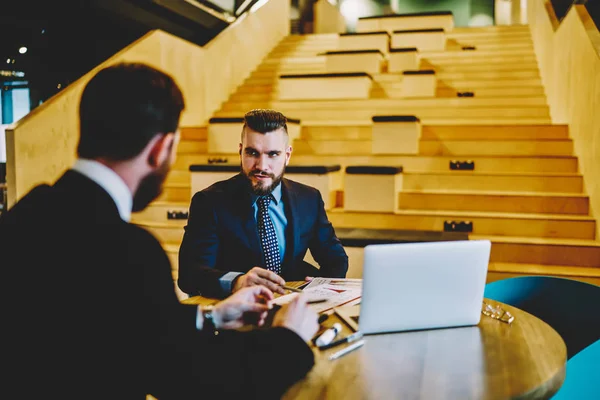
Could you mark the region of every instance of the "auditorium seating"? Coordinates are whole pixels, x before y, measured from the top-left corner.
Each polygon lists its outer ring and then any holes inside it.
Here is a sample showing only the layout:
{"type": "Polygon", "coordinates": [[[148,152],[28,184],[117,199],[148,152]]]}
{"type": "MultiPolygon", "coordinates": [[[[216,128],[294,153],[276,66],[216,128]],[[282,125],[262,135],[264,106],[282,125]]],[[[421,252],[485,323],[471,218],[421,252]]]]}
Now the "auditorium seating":
{"type": "MultiPolygon", "coordinates": [[[[488,281],[520,275],[552,275],[600,283],[600,245],[595,236],[597,222],[590,215],[590,206],[567,125],[553,125],[528,26],[498,26],[475,28],[456,28],[444,12],[435,18],[400,17],[405,28],[396,26],[398,21],[363,20],[358,34],[290,35],[275,47],[245,82],[229,98],[212,118],[238,118],[253,108],[273,108],[301,121],[299,137],[294,138],[291,166],[340,165],[343,172],[348,167],[364,166],[397,168],[398,178],[384,208],[370,210],[344,209],[345,187],[341,187],[336,205],[327,212],[335,228],[415,230],[464,233],[471,239],[489,239],[493,242],[488,281]],[[412,44],[406,34],[395,49],[391,44],[398,30],[425,30],[444,36],[444,48],[412,44]],[[357,64],[365,70],[339,72],[340,64],[332,64],[330,56],[360,54],[382,58],[380,71],[373,72],[373,59],[357,64]],[[382,117],[398,119],[400,127],[382,130],[382,117]],[[343,87],[338,76],[357,81],[343,87]],[[385,146],[386,135],[392,135],[388,153],[385,146]]],[[[217,163],[239,166],[237,145],[210,152],[210,126],[183,126],[177,161],[167,181],[165,193],[144,212],[134,215],[134,221],[156,233],[175,263],[191,194],[190,165],[217,163]]],[[[362,253],[351,251],[351,258],[360,258],[362,253]]]]}

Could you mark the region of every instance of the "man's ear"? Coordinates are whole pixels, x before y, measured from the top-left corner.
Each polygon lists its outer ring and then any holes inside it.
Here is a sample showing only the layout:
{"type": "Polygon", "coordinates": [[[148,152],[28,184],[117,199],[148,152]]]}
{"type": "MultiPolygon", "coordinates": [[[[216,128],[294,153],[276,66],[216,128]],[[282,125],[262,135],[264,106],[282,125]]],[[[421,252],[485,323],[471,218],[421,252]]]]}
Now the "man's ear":
{"type": "Polygon", "coordinates": [[[292,150],[292,146],[288,146],[288,147],[285,152],[286,161],[285,162],[286,167],[289,163],[293,149],[292,150]]]}
{"type": "Polygon", "coordinates": [[[173,147],[175,143],[175,133],[167,133],[169,134],[160,135],[151,142],[151,148],[148,157],[148,162],[150,166],[154,168],[158,167],[164,163],[168,159],[171,154],[173,147]]]}

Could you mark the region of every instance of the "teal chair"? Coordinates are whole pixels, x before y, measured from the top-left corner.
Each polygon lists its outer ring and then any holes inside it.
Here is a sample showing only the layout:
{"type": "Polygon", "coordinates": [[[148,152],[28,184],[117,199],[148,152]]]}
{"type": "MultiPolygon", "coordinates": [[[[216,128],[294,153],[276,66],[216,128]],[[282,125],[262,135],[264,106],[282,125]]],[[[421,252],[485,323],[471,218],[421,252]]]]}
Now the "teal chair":
{"type": "MultiPolygon", "coordinates": [[[[600,339],[600,286],[574,280],[547,276],[526,276],[510,278],[489,283],[485,287],[484,297],[514,306],[535,316],[550,325],[563,339],[567,348],[567,359],[569,360],[581,351],[600,339]]],[[[600,361],[596,367],[600,368],[600,361]]]]}
{"type": "Polygon", "coordinates": [[[562,386],[551,400],[571,400],[576,399],[580,400],[593,399],[600,399],[600,363],[600,339],[594,343],[581,351],[570,359],[567,363],[566,372],[566,376],[562,386]]]}

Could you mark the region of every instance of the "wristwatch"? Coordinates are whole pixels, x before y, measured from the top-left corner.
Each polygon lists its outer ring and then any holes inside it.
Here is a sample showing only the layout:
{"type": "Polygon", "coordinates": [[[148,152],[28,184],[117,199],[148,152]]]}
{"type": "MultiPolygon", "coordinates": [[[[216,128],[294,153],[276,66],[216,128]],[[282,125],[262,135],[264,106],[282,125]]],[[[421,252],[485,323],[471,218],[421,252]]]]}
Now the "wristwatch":
{"type": "Polygon", "coordinates": [[[216,327],[214,320],[214,305],[202,306],[203,323],[202,328],[203,332],[212,333],[215,335],[220,334],[216,327]]]}

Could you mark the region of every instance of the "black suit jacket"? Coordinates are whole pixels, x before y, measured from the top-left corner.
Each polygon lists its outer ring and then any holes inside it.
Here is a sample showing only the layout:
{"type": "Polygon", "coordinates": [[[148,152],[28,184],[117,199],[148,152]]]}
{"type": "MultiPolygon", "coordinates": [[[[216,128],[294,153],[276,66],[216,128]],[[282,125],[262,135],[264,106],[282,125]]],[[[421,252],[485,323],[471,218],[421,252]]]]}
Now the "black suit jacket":
{"type": "Polygon", "coordinates": [[[247,332],[223,331],[217,336],[199,332],[196,328],[196,306],[182,305],[176,298],[169,260],[158,241],[147,231],[121,220],[112,198],[97,184],[75,171],[69,171],[53,186],[38,186],[0,218],[0,243],[2,311],[0,317],[3,334],[0,363],[4,364],[1,394],[10,399],[42,397],[68,399],[144,399],[148,392],[161,399],[208,397],[212,392],[224,397],[277,398],[294,382],[304,376],[314,363],[313,353],[297,334],[283,328],[247,332]],[[280,354],[286,354],[290,362],[282,362],[280,354]]]}
{"type": "MultiPolygon", "coordinates": [[[[262,251],[252,204],[252,198],[247,180],[241,173],[229,179],[219,182],[195,194],[191,203],[188,220],[179,254],[179,287],[189,295],[224,296],[218,279],[230,271],[246,272],[255,266],[264,266],[262,251]]],[[[348,266],[348,258],[327,217],[320,191],[316,189],[287,179],[282,179],[282,195],[287,219],[285,256],[282,266],[282,277],[287,280],[303,280],[307,276],[345,277],[348,266]],[[303,261],[308,249],[319,265],[318,269],[303,261]]]]}

